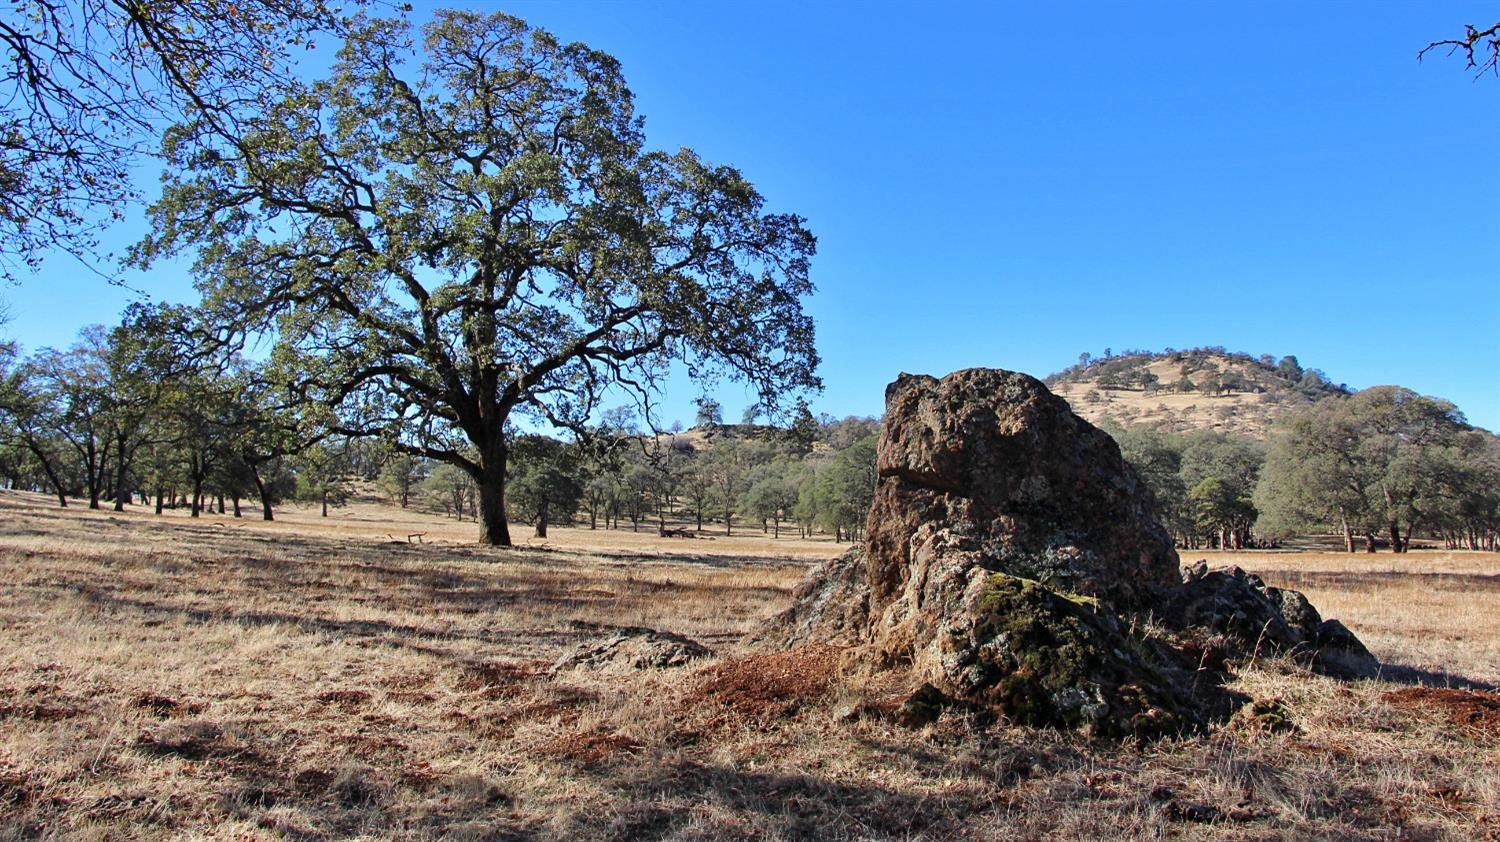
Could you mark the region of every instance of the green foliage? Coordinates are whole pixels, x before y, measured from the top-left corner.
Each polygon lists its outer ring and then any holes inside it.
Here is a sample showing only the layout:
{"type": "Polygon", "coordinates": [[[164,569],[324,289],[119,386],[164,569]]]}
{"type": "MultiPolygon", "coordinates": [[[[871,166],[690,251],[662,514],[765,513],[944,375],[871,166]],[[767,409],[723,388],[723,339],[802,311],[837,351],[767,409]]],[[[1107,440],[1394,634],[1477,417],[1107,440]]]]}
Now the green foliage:
{"type": "Polygon", "coordinates": [[[438,464],[423,480],[419,486],[428,503],[440,511],[462,522],[467,514],[472,517],[476,514],[477,487],[468,473],[452,465],[438,464]]]}
{"type": "Polygon", "coordinates": [[[410,504],[412,496],[424,479],[429,468],[425,460],[407,453],[392,452],[385,455],[378,477],[379,487],[403,508],[407,508],[410,504]]]}
{"type": "Polygon", "coordinates": [[[1108,429],[1120,447],[1123,458],[1129,462],[1156,500],[1163,519],[1163,525],[1174,535],[1185,535],[1187,522],[1185,512],[1187,487],[1182,476],[1182,447],[1178,438],[1158,430],[1144,427],[1108,429]]]}
{"type": "Polygon", "coordinates": [[[829,464],[818,472],[812,493],[818,524],[827,530],[857,539],[862,531],[873,500],[875,480],[876,437],[868,434],[839,452],[829,464]]]}
{"type": "Polygon", "coordinates": [[[562,442],[541,435],[530,435],[515,438],[510,451],[512,464],[508,487],[508,503],[520,518],[533,523],[538,537],[546,537],[547,527],[552,522],[568,522],[576,512],[584,494],[584,489],[576,477],[577,469],[575,454],[562,442]]]}
{"type": "Polygon", "coordinates": [[[1252,439],[1211,431],[1172,435],[1152,428],[1134,427],[1110,430],[1124,456],[1156,498],[1164,525],[1181,546],[1196,547],[1204,544],[1228,549],[1248,546],[1258,514],[1251,499],[1265,453],[1252,439]]]}
{"type": "Polygon", "coordinates": [[[58,0],[51,2],[9,3],[0,12],[0,31],[9,61],[5,109],[0,115],[0,255],[0,274],[12,278],[12,258],[34,269],[46,253],[60,249],[93,264],[99,229],[124,216],[124,204],[137,197],[131,181],[131,164],[149,155],[158,138],[158,121],[190,110],[224,123],[254,118],[258,96],[291,78],[293,58],[321,36],[341,32],[348,26],[341,6],[321,0],[256,0],[249,2],[58,0]]]}
{"type": "Polygon", "coordinates": [[[793,413],[791,422],[787,430],[787,439],[791,452],[800,456],[805,455],[811,451],[819,431],[819,426],[805,398],[799,398],[793,413]]]}
{"type": "Polygon", "coordinates": [[[347,455],[341,446],[333,444],[318,444],[303,450],[296,458],[296,498],[301,502],[319,505],[323,516],[327,516],[329,507],[344,506],[348,502],[350,474],[347,455]]]}
{"type": "Polygon", "coordinates": [[[699,397],[695,402],[696,408],[694,427],[709,428],[721,426],[723,422],[722,407],[718,402],[712,399],[699,397]]]}
{"type": "Polygon", "coordinates": [[[476,479],[485,542],[508,543],[503,499],[508,427],[514,412],[581,432],[609,393],[624,390],[646,405],[675,359],[702,381],[727,376],[747,380],[768,412],[797,390],[818,386],[812,322],[802,310],[815,241],[795,215],[767,213],[755,188],[733,167],[709,165],[687,148],[671,154],[646,150],[630,92],[613,57],[579,44],[566,44],[507,15],[441,11],[423,31],[422,67],[411,68],[403,22],[372,21],[351,34],[326,80],[292,85],[256,119],[230,125],[198,114],[168,132],[163,199],[152,208],[154,231],[133,252],[140,265],[192,249],[210,322],[226,330],[274,335],[273,359],[287,384],[310,403],[334,408],[335,427],[344,435],[382,435],[401,450],[456,465],[476,479]]]}
{"type": "Polygon", "coordinates": [[[1263,474],[1254,495],[1265,516],[1265,527],[1277,533],[1321,529],[1342,531],[1351,551],[1355,534],[1365,534],[1368,547],[1373,550],[1375,533],[1389,533],[1391,546],[1399,552],[1416,528],[1452,520],[1477,489],[1466,481],[1461,461],[1463,442],[1482,442],[1485,435],[1475,436],[1453,404],[1394,386],[1377,386],[1345,398],[1320,402],[1288,418],[1274,430],[1263,474]]]}
{"type": "Polygon", "coordinates": [[[747,481],[742,508],[747,515],[774,524],[776,537],[779,537],[781,522],[792,518],[798,499],[798,488],[794,477],[800,461],[786,454],[782,454],[753,468],[747,481]]]}

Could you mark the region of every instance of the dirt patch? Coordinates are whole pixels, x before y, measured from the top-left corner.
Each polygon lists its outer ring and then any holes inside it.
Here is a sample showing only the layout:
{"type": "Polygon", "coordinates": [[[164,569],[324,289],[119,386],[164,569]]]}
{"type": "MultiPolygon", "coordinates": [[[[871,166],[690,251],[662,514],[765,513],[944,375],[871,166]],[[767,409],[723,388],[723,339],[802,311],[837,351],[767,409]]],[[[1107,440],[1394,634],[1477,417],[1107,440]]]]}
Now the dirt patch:
{"type": "Polygon", "coordinates": [[[608,761],[620,755],[640,750],[642,743],[620,734],[611,734],[596,730],[566,733],[537,747],[536,752],[542,755],[570,760],[585,765],[597,765],[608,761]]]}
{"type": "Polygon", "coordinates": [[[1386,693],[1383,697],[1384,701],[1405,709],[1420,712],[1436,712],[1457,729],[1475,732],[1491,737],[1500,737],[1500,693],[1439,688],[1413,687],[1386,693]]]}
{"type": "Polygon", "coordinates": [[[837,673],[843,648],[824,645],[809,645],[780,652],[728,659],[703,670],[704,681],[686,695],[683,701],[685,707],[717,709],[723,717],[734,719],[751,719],[789,716],[826,696],[837,673]]]}
{"type": "Polygon", "coordinates": [[[25,719],[40,722],[49,722],[81,716],[89,712],[80,707],[31,702],[0,705],[0,720],[12,718],[25,719]]]}

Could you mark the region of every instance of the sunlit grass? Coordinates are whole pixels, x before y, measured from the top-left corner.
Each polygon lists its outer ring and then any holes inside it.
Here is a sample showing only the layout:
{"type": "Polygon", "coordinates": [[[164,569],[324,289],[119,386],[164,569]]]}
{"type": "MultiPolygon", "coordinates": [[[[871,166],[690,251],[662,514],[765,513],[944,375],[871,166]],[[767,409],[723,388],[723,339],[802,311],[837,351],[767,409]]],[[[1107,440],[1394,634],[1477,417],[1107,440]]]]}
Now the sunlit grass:
{"type": "MultiPolygon", "coordinates": [[[[901,688],[829,676],[827,695],[805,688],[752,716],[700,667],[654,672],[552,672],[557,657],[617,626],[647,625],[689,635],[718,650],[718,664],[740,664],[739,637],[786,604],[811,562],[842,547],[746,534],[714,541],[559,528],[547,545],[500,550],[474,546],[472,526],[365,502],[322,520],[315,511],[283,511],[275,523],[54,509],[43,496],[0,491],[0,839],[665,838],[1398,838],[1477,838],[1500,831],[1500,775],[1496,736],[1452,730],[1442,719],[1385,702],[1391,681],[1339,683],[1274,660],[1244,671],[1235,687],[1255,699],[1281,698],[1298,730],[1270,735],[1239,727],[1145,746],[1092,744],[1072,735],[999,726],[977,731],[956,713],[921,731],[837,713],[901,688]],[[422,544],[406,543],[406,532],[427,531],[422,544]]],[[[1500,682],[1500,621],[1493,617],[1495,558],[1479,554],[1241,554],[1214,556],[1306,590],[1324,615],[1342,618],[1389,664],[1459,681],[1500,682]]],[[[806,665],[827,671],[828,658],[807,656],[806,665]]]]}

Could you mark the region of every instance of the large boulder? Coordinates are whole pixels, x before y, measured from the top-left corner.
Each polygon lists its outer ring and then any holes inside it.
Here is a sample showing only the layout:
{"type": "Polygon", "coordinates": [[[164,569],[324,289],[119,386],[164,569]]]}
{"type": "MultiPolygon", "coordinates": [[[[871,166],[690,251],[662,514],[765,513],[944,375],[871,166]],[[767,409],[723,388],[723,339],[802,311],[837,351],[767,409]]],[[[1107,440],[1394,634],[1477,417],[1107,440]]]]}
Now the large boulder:
{"type": "Polygon", "coordinates": [[[1101,598],[1122,606],[1140,606],[1154,588],[1176,582],[1179,562],[1170,537],[1159,524],[1154,500],[1121,455],[1112,438],[1072,413],[1067,403],[1029,375],[1006,371],[969,368],[943,377],[903,375],[887,388],[885,421],[877,457],[878,481],[867,532],[872,608],[878,613],[907,592],[926,555],[960,549],[980,553],[994,570],[1033,579],[1055,589],[1101,598]]]}
{"type": "Polygon", "coordinates": [[[1192,727],[1225,710],[1227,695],[1216,681],[1203,681],[1201,653],[1183,641],[1255,639],[1266,651],[1309,650],[1334,633],[1298,593],[1265,588],[1239,574],[1204,575],[1183,582],[1173,544],[1159,522],[1155,501],[1107,435],[1072,413],[1068,405],[1027,374],[971,368],[941,378],[903,375],[890,386],[877,458],[877,482],[863,546],[819,567],[797,591],[793,605],[761,631],[758,639],[785,646],[827,641],[849,647],[846,664],[870,671],[905,671],[926,702],[937,697],[1032,724],[1081,728],[1101,735],[1159,735],[1192,727]],[[1166,629],[1146,619],[1170,614],[1166,629]]]}

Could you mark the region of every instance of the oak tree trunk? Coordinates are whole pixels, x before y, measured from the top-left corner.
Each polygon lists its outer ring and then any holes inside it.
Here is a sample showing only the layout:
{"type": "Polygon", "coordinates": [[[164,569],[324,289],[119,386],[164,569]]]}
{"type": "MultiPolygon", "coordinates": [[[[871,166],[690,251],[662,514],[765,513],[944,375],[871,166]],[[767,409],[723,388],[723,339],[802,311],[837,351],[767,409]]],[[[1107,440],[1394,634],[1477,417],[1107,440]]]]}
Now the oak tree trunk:
{"type": "Polygon", "coordinates": [[[484,460],[484,471],[477,479],[478,493],[478,512],[480,524],[480,543],[495,546],[512,546],[505,508],[505,452],[502,448],[499,452],[484,460]]]}
{"type": "Polygon", "coordinates": [[[262,511],[262,517],[264,521],[273,521],[273,513],[270,492],[269,488],[260,475],[258,469],[252,469],[252,479],[256,487],[257,493],[261,503],[262,511]]]}

